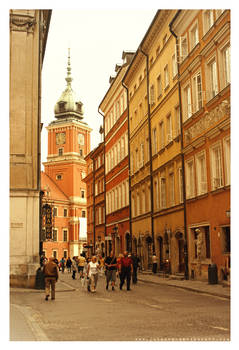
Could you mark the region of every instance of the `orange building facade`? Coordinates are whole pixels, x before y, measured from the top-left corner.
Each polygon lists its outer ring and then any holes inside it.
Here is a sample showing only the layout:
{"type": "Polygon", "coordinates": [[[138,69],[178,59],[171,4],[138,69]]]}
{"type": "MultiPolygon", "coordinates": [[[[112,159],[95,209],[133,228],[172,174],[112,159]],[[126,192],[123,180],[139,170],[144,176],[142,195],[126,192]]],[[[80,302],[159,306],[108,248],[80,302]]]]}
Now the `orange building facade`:
{"type": "Polygon", "coordinates": [[[93,150],[87,155],[85,159],[87,163],[87,175],[84,181],[86,182],[87,186],[87,214],[88,218],[87,225],[87,232],[88,246],[92,254],[103,255],[104,257],[105,251],[105,196],[104,187],[105,189],[104,180],[104,143],[102,142],[93,150]]]}
{"type": "Polygon", "coordinates": [[[78,256],[82,248],[81,236],[85,234],[86,239],[86,185],[83,180],[87,173],[86,162],[83,157],[90,152],[90,134],[91,130],[85,121],[83,121],[83,106],[82,102],[76,101],[71,85],[72,79],[71,75],[70,56],[68,56],[67,76],[66,78],[67,86],[55,106],[55,120],[50,123],[47,127],[48,133],[48,151],[47,162],[43,163],[45,168],[45,174],[41,176],[45,183],[41,190],[44,192],[43,201],[47,202],[47,188],[55,187],[59,189],[58,192],[54,190],[50,198],[51,206],[53,206],[53,236],[51,240],[43,242],[43,248],[49,256],[55,255],[60,258],[64,255],[71,256],[78,256]],[[59,201],[59,192],[64,195],[69,204],[65,203],[66,208],[63,208],[59,201]],[[58,250],[55,254],[56,248],[56,241],[58,246],[58,250]],[[67,242],[68,248],[65,247],[67,242]]]}
{"type": "Polygon", "coordinates": [[[131,250],[130,227],[129,196],[129,182],[128,159],[128,129],[127,106],[127,98],[126,91],[122,84],[122,79],[133,56],[132,52],[123,52],[122,58],[124,64],[115,66],[116,76],[110,78],[110,87],[99,106],[99,110],[104,115],[104,142],[105,164],[105,206],[106,210],[105,231],[105,248],[107,253],[114,249],[116,256],[124,250],[131,250]]]}
{"type": "Polygon", "coordinates": [[[230,10],[183,10],[178,12],[170,25],[173,33],[177,38],[177,48],[179,68],[179,76],[181,99],[181,122],[183,142],[183,150],[185,167],[186,205],[186,217],[188,241],[189,273],[191,278],[202,279],[207,278],[208,266],[213,263],[217,265],[219,280],[227,279],[230,271],[230,10]]]}

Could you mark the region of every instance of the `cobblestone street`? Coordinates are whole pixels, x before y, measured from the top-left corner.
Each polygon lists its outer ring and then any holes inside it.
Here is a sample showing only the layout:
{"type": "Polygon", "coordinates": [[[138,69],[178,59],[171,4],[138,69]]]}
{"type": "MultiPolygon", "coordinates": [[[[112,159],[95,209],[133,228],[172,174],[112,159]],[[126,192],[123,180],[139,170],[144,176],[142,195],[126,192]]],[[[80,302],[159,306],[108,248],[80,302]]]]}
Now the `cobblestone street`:
{"type": "Polygon", "coordinates": [[[115,291],[105,289],[105,282],[104,277],[100,277],[96,294],[88,293],[86,288],[81,286],[79,279],[72,281],[71,274],[65,273],[60,275],[55,301],[44,301],[44,291],[27,291],[14,289],[11,293],[11,307],[17,309],[19,316],[24,317],[31,330],[24,328],[20,339],[18,329],[19,325],[23,326],[22,319],[17,322],[16,311],[11,313],[11,340],[41,340],[64,341],[140,341],[183,340],[215,340],[224,341],[230,339],[230,302],[228,298],[196,293],[185,289],[172,287],[163,283],[157,284],[143,282],[143,276],[139,275],[140,280],[137,285],[132,285],[132,291],[126,291],[125,286],[121,292],[117,286],[115,291]]]}

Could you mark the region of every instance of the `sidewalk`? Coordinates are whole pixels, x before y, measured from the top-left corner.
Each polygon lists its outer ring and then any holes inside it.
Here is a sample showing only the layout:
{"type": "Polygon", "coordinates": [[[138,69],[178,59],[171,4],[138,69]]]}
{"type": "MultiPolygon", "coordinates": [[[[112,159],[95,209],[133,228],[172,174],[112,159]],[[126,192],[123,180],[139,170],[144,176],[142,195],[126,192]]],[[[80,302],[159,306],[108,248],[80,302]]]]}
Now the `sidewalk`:
{"type": "Polygon", "coordinates": [[[230,299],[230,286],[222,284],[209,284],[208,282],[193,280],[184,280],[176,279],[172,276],[167,277],[163,277],[158,274],[153,274],[150,271],[138,272],[138,281],[149,283],[157,285],[167,285],[173,287],[180,288],[195,292],[202,293],[225,298],[230,299]]]}

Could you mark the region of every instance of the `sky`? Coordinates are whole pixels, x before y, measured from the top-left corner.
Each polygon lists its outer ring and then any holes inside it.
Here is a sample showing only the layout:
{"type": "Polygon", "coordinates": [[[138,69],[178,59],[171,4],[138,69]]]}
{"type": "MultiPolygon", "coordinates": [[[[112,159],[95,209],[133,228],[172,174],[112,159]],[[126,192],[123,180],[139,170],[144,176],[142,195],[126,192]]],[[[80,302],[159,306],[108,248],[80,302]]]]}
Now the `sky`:
{"type": "Polygon", "coordinates": [[[42,72],[42,123],[44,124],[42,132],[42,162],[46,161],[47,153],[47,130],[44,128],[54,119],[54,107],[61,94],[66,87],[66,83],[68,48],[70,48],[71,58],[71,74],[73,79],[72,87],[77,97],[84,105],[84,120],[93,130],[91,134],[91,149],[97,146],[100,141],[99,129],[103,122],[103,118],[98,112],[98,107],[109,87],[109,77],[115,75],[115,65],[122,62],[122,52],[127,50],[132,51],[136,51],[158,9],[124,9],[113,9],[109,10],[105,9],[78,9],[74,10],[70,9],[66,10],[53,8],[42,72]]]}

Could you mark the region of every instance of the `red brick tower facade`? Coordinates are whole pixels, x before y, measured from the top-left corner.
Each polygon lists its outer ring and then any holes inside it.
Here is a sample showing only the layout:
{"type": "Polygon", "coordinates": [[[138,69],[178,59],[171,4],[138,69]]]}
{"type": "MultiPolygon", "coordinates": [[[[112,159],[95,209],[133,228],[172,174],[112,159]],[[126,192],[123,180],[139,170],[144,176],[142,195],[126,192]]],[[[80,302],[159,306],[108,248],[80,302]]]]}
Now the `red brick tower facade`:
{"type": "MultiPolygon", "coordinates": [[[[71,86],[72,79],[71,74],[70,55],[68,55],[67,77],[66,78],[67,86],[55,106],[55,120],[50,123],[47,128],[48,132],[48,153],[47,162],[44,163],[46,175],[50,178],[69,200],[68,227],[68,238],[69,248],[68,253],[70,256],[79,255],[80,237],[80,233],[86,217],[86,186],[83,180],[87,171],[84,156],[90,152],[90,134],[91,130],[85,121],[83,121],[83,105],[81,101],[77,101],[71,86]]],[[[63,231],[61,226],[58,231],[63,231]]]]}

